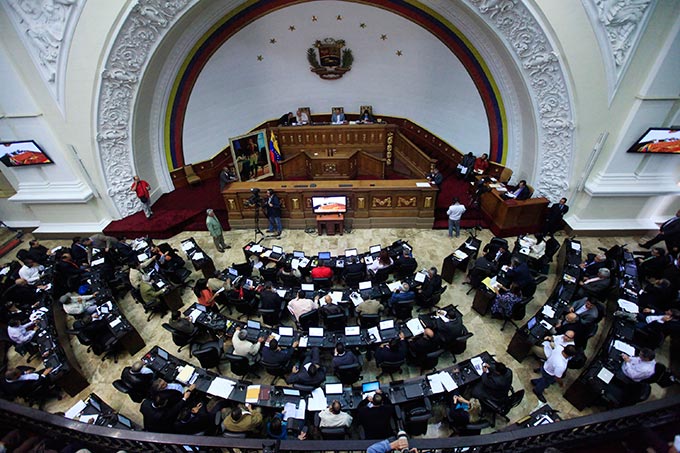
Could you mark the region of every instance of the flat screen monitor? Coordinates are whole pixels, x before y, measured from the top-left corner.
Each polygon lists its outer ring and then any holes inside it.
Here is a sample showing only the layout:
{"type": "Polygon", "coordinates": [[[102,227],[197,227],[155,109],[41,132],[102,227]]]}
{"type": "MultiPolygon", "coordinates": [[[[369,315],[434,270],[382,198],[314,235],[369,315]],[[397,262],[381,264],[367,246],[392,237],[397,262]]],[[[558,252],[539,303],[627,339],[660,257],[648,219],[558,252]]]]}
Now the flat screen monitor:
{"type": "Polygon", "coordinates": [[[379,326],[379,330],[385,330],[394,328],[394,320],[390,320],[392,319],[388,320],[385,320],[380,322],[379,326]]]}
{"type": "Polygon", "coordinates": [[[283,247],[277,245],[273,245],[275,246],[272,246],[272,250],[274,253],[283,254],[283,247]]]}
{"type": "Polygon", "coordinates": [[[314,284],[308,284],[304,283],[306,284],[301,284],[301,289],[304,291],[314,291],[314,284]]]}
{"type": "Polygon", "coordinates": [[[680,154],[680,128],[673,129],[669,128],[649,128],[628,150],[629,153],[658,154],[680,154]]]}
{"type": "Polygon", "coordinates": [[[260,330],[261,326],[259,321],[249,320],[247,322],[247,328],[250,329],[256,330],[260,330]]]}
{"type": "Polygon", "coordinates": [[[279,328],[279,335],[282,336],[292,336],[294,335],[294,331],[292,327],[286,327],[282,326],[280,327],[279,328]]]}
{"type": "Polygon", "coordinates": [[[345,196],[328,196],[324,197],[312,197],[313,212],[316,214],[330,214],[345,213],[347,204],[345,196]]]}
{"type": "Polygon", "coordinates": [[[528,321],[528,323],[527,328],[530,330],[536,325],[537,321],[538,320],[534,317],[528,321]]]}
{"type": "Polygon", "coordinates": [[[34,140],[27,140],[26,141],[0,142],[0,160],[8,167],[18,167],[36,165],[49,164],[54,163],[50,159],[34,140]]]}

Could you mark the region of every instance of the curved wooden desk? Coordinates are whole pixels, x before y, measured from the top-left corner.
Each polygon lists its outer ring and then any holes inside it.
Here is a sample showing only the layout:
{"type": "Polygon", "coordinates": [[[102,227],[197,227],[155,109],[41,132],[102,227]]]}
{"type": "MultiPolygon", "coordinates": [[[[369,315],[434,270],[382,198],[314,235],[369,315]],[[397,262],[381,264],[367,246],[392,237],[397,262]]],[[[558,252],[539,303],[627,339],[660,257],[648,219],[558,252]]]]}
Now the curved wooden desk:
{"type": "Polygon", "coordinates": [[[517,235],[523,233],[532,233],[540,231],[545,219],[546,212],[549,202],[547,198],[532,198],[520,201],[503,198],[498,191],[492,190],[481,195],[481,208],[484,215],[490,223],[490,228],[495,235],[499,237],[504,237],[517,235]]]}

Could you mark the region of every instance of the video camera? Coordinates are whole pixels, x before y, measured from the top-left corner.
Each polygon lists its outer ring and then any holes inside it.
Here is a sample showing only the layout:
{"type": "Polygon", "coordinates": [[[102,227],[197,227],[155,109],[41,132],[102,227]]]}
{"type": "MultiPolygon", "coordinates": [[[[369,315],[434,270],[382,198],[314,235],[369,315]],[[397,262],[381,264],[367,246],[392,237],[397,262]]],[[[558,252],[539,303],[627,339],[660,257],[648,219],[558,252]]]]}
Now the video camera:
{"type": "Polygon", "coordinates": [[[260,189],[258,188],[252,188],[250,189],[251,195],[248,200],[247,199],[244,203],[245,205],[251,207],[262,207],[264,204],[264,200],[260,195],[260,189]]]}

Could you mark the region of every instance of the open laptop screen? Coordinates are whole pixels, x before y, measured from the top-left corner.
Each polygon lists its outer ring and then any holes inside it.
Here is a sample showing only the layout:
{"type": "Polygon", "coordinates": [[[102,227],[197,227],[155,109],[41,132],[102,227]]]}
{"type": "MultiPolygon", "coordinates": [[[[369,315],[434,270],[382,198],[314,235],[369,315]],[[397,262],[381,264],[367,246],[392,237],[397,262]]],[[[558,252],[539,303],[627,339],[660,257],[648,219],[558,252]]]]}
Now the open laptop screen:
{"type": "Polygon", "coordinates": [[[375,254],[380,253],[381,249],[381,245],[374,245],[370,247],[369,252],[371,254],[375,254]]]}
{"type": "Polygon", "coordinates": [[[372,286],[372,285],[371,281],[365,281],[359,283],[359,290],[366,290],[371,288],[372,286]]]}
{"type": "Polygon", "coordinates": [[[331,257],[331,252],[319,252],[318,257],[319,260],[329,260],[331,257]]]}
{"type": "Polygon", "coordinates": [[[362,393],[374,392],[380,388],[380,382],[378,381],[374,381],[370,382],[364,383],[362,385],[362,393]]]}
{"type": "Polygon", "coordinates": [[[357,256],[358,254],[356,247],[351,249],[346,249],[345,251],[345,255],[346,257],[357,256]]]}

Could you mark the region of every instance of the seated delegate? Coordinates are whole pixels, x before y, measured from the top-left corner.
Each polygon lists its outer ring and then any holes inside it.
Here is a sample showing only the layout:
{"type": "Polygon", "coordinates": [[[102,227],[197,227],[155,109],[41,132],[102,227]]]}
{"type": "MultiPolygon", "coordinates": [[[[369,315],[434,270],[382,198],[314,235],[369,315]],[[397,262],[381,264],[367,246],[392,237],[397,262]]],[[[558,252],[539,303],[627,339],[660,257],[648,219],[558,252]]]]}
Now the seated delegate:
{"type": "Polygon", "coordinates": [[[525,180],[521,180],[518,185],[504,194],[505,197],[517,200],[525,200],[530,198],[531,194],[529,187],[527,185],[525,180]]]}

